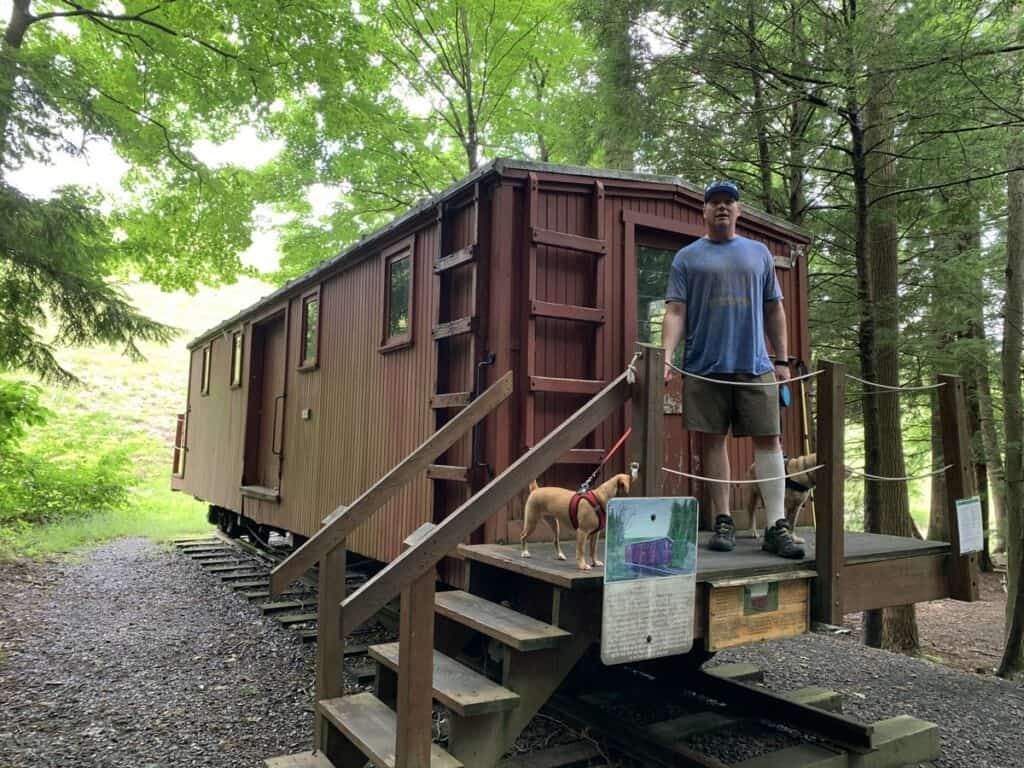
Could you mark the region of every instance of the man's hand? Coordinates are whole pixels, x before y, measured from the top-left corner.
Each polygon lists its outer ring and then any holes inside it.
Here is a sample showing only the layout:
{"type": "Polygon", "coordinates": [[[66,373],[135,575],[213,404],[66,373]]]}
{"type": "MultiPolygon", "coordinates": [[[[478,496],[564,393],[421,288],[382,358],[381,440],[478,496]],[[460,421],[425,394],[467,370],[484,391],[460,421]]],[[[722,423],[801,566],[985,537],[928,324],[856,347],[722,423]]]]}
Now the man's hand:
{"type": "Polygon", "coordinates": [[[664,364],[664,382],[667,386],[671,379],[673,373],[673,369],[670,363],[666,361],[664,364]]]}
{"type": "Polygon", "coordinates": [[[791,376],[788,364],[780,360],[774,361],[774,371],[777,382],[781,384],[790,380],[791,376]]]}

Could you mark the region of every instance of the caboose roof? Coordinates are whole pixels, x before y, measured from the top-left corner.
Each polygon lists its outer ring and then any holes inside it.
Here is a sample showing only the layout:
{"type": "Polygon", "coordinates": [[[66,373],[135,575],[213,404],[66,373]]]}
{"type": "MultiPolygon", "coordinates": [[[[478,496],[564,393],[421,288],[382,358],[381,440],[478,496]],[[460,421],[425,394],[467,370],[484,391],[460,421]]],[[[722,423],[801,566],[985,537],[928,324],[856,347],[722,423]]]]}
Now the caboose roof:
{"type": "MultiPolygon", "coordinates": [[[[458,195],[471,185],[486,177],[494,175],[501,176],[509,172],[532,172],[636,182],[672,187],[681,195],[701,205],[703,189],[676,176],[650,174],[628,171],[556,164],[506,158],[499,158],[481,166],[436,195],[425,198],[387,224],[362,238],[305,273],[288,281],[271,293],[216,326],[205,331],[187,344],[190,349],[230,329],[251,316],[258,315],[263,308],[273,305],[281,299],[319,281],[324,275],[342,268],[372,254],[376,245],[412,221],[434,210],[436,206],[458,195]]],[[[808,232],[784,220],[744,204],[742,218],[758,222],[773,229],[786,232],[789,237],[806,244],[811,238],[808,232]]]]}

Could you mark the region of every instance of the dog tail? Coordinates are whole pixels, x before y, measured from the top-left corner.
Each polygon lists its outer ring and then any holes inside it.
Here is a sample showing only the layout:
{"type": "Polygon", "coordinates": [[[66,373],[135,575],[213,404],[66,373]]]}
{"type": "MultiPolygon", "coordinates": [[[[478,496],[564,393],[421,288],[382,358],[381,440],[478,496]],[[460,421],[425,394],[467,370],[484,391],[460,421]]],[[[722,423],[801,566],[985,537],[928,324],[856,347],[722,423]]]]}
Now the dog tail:
{"type": "Polygon", "coordinates": [[[531,493],[539,488],[539,484],[537,482],[535,478],[534,480],[530,482],[529,487],[529,489],[531,493]]]}

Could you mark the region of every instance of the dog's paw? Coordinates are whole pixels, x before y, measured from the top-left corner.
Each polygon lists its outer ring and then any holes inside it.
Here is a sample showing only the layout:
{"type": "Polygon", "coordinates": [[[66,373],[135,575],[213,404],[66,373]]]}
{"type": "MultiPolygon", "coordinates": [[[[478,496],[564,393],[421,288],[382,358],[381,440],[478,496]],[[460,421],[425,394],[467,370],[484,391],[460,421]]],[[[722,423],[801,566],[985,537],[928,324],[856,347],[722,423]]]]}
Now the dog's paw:
{"type": "Polygon", "coordinates": [[[593,563],[594,567],[602,567],[604,566],[604,562],[599,560],[595,559],[593,563]]]}
{"type": "Polygon", "coordinates": [[[524,558],[530,558],[532,554],[528,551],[525,550],[521,552],[521,557],[524,558]]]}
{"type": "Polygon", "coordinates": [[[579,571],[580,570],[591,570],[592,566],[587,563],[584,563],[586,562],[578,564],[579,571]]]}
{"type": "Polygon", "coordinates": [[[567,559],[566,557],[563,553],[559,552],[557,555],[557,559],[561,560],[563,561],[567,559]]]}

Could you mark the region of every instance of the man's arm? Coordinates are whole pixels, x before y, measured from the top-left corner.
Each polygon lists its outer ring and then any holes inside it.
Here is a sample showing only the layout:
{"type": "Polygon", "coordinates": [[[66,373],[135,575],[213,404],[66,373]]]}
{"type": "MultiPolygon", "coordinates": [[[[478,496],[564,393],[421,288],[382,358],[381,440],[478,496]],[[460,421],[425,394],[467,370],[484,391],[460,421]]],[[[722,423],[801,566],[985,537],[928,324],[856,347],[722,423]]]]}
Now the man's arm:
{"type": "Polygon", "coordinates": [[[788,343],[785,311],[782,300],[765,302],[764,309],[765,328],[769,343],[775,356],[775,375],[780,382],[790,379],[788,363],[788,343]]]}
{"type": "Polygon", "coordinates": [[[686,321],[686,302],[671,301],[666,303],[665,314],[663,320],[662,334],[663,346],[665,353],[664,380],[668,382],[672,372],[670,365],[676,348],[685,331],[686,321]]]}

